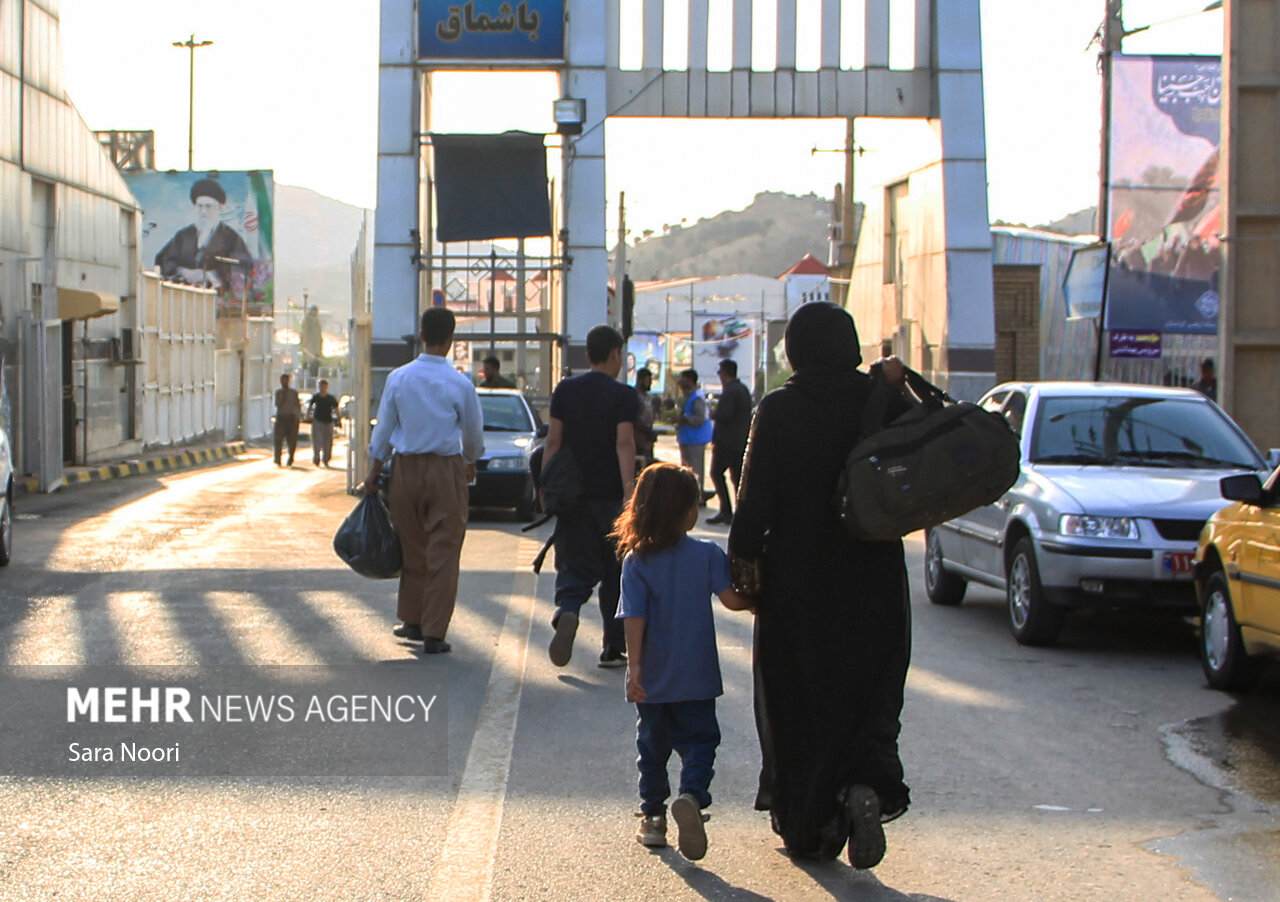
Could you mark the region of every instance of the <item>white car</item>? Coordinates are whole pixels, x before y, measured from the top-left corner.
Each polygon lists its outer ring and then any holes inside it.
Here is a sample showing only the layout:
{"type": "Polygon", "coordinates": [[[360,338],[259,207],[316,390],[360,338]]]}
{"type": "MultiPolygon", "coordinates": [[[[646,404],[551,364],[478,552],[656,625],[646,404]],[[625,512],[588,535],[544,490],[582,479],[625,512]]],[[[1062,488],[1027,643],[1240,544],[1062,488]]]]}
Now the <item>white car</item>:
{"type": "Polygon", "coordinates": [[[969,581],[1005,590],[1012,634],[1023,645],[1053,644],[1059,633],[1067,610],[1074,607],[1168,607],[1196,611],[1193,559],[1204,522],[1222,505],[1218,482],[1226,475],[1265,472],[1267,464],[1254,445],[1220,408],[1201,394],[1188,389],[1106,383],[1046,382],[1001,384],[978,401],[985,409],[1002,412],[1020,438],[1021,462],[1019,479],[999,500],[931,529],[926,534],[925,582],[929,598],[936,604],[959,605],[969,581]]]}

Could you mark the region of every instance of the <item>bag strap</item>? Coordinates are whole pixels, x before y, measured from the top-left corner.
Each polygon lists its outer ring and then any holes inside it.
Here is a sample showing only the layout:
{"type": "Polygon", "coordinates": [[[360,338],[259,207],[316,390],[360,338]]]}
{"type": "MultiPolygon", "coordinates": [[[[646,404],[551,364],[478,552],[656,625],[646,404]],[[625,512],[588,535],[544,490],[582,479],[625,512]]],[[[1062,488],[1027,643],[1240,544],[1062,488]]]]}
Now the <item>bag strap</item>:
{"type": "Polygon", "coordinates": [[[927,403],[932,400],[953,404],[957,403],[955,399],[942,389],[931,383],[916,371],[908,367],[904,367],[906,375],[907,384],[923,403],[927,403]]]}

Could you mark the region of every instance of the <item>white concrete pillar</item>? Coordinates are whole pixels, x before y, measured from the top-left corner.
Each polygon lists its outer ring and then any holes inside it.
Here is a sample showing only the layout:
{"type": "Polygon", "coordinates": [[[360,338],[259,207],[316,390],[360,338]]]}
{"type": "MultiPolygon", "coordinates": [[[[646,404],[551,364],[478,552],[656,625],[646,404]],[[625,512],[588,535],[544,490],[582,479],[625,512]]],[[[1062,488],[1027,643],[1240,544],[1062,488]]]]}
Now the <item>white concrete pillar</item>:
{"type": "Polygon", "coordinates": [[[974,399],[995,383],[995,333],[991,243],[988,210],[979,0],[949,0],[936,6],[934,41],[936,57],[935,79],[936,119],[942,153],[947,303],[943,369],[949,372],[948,389],[955,397],[974,399]]]}
{"type": "Polygon", "coordinates": [[[416,248],[411,232],[419,227],[419,92],[419,77],[416,71],[416,6],[413,0],[381,0],[381,17],[379,62],[377,207],[374,216],[373,291],[372,317],[373,365],[377,370],[392,366],[408,351],[401,337],[417,332],[419,277],[413,258],[416,248]]]}
{"type": "Polygon", "coordinates": [[[566,137],[563,180],[564,223],[569,235],[562,251],[568,259],[563,281],[564,323],[569,343],[565,364],[576,371],[585,367],[585,333],[608,318],[608,269],[605,214],[605,125],[607,97],[606,69],[607,35],[605,3],[575,6],[567,24],[567,67],[561,77],[561,96],[585,99],[586,108],[582,134],[566,137]]]}

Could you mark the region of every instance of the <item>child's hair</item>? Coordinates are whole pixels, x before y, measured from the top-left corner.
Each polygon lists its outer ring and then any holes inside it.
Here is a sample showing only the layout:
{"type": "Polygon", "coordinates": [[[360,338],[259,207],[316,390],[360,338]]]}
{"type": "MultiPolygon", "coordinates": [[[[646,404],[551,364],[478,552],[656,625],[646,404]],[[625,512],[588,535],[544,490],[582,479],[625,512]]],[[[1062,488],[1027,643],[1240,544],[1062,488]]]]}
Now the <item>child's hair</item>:
{"type": "Polygon", "coordinates": [[[697,479],[690,469],[668,463],[655,463],[641,470],[632,496],[615,522],[611,537],[616,541],[618,556],[623,557],[630,552],[643,555],[675,546],[686,533],[685,524],[690,510],[695,508],[700,500],[697,479]]]}

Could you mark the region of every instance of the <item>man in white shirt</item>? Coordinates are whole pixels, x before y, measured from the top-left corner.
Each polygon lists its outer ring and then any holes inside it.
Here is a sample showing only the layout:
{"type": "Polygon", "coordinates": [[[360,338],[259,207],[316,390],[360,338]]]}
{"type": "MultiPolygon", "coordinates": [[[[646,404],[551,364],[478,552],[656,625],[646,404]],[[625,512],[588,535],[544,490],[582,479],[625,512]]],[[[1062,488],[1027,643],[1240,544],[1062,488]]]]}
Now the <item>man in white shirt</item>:
{"type": "Polygon", "coordinates": [[[462,544],[465,537],[468,509],[468,483],[474,480],[476,461],[483,452],[483,421],[479,401],[470,379],[455,369],[449,358],[455,327],[454,313],[443,307],[431,307],[422,314],[420,336],[426,352],[387,376],[369,449],[371,464],[362,489],[368,494],[376,494],[378,477],[394,448],[395,457],[390,486],[390,517],[402,545],[403,563],[398,595],[398,615],[403,623],[392,632],[411,641],[422,641],[427,655],[450,651],[445,637],[456,602],[462,544]]]}

